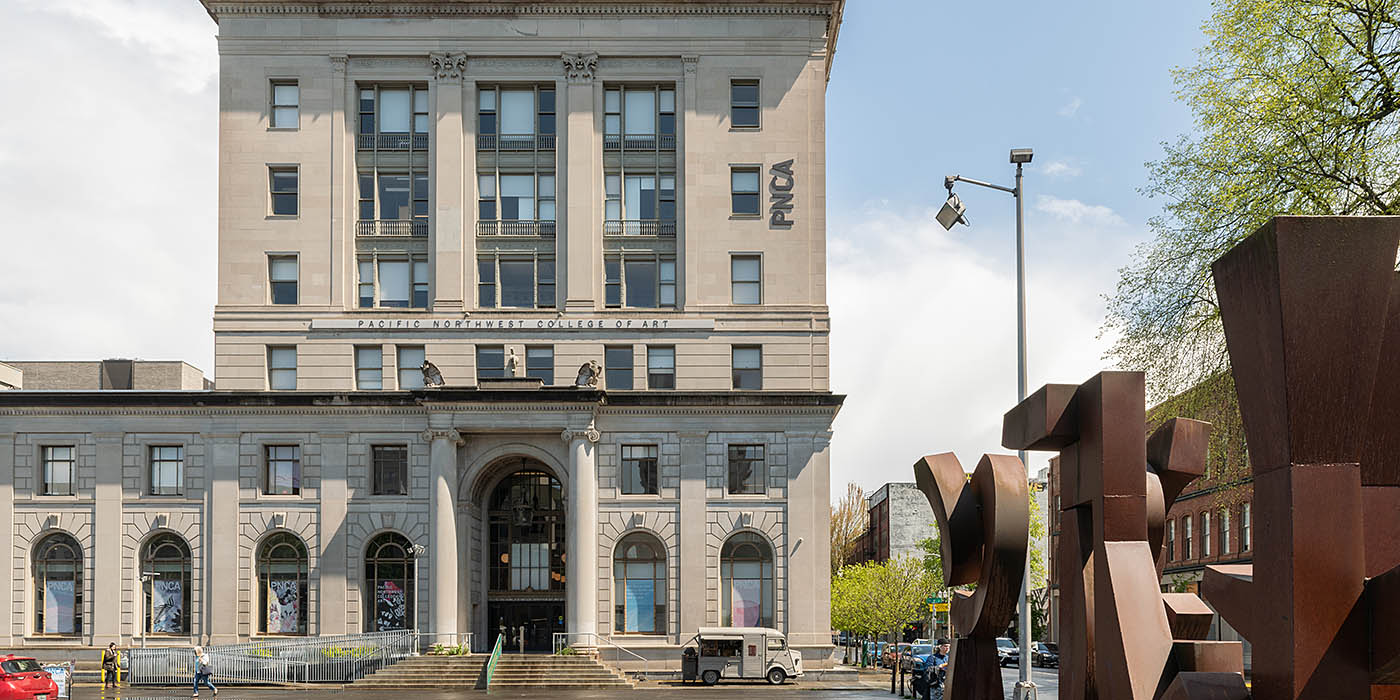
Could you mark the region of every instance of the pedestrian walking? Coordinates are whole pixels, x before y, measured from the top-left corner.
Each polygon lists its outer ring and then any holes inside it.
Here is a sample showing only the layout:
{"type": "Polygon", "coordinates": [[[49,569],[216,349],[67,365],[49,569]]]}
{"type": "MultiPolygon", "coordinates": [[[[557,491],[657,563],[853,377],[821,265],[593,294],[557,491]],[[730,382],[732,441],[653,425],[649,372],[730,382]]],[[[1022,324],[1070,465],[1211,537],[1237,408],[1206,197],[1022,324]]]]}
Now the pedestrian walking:
{"type": "Polygon", "coordinates": [[[212,670],[210,666],[210,660],[208,655],[202,647],[196,645],[194,652],[196,657],[195,664],[194,684],[192,697],[199,698],[199,689],[201,681],[205,683],[209,689],[213,691],[214,696],[218,696],[218,691],[211,681],[212,670]]]}
{"type": "Polygon", "coordinates": [[[114,687],[118,687],[119,653],[114,642],[110,642],[108,646],[102,653],[101,662],[103,681],[103,688],[114,687]]]}

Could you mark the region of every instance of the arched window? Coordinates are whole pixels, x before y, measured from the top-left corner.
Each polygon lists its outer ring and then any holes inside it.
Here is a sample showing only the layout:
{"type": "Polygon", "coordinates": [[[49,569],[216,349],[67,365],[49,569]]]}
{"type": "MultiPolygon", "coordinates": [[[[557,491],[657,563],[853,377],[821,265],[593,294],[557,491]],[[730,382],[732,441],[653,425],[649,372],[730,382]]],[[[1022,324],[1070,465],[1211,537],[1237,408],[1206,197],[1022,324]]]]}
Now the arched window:
{"type": "Polygon", "coordinates": [[[188,546],[182,538],[172,533],[161,533],[151,538],[146,544],[142,558],[142,573],[154,573],[146,592],[147,597],[144,615],[145,631],[150,634],[171,634],[184,635],[189,633],[191,558],[188,546]]]}
{"type": "Polygon", "coordinates": [[[69,534],[56,533],[43,538],[35,548],[33,559],[34,571],[35,633],[48,635],[82,635],[83,585],[83,564],[80,546],[69,534]]]}
{"type": "Polygon", "coordinates": [[[307,633],[307,580],[308,564],[306,547],[300,539],[289,533],[279,532],[266,539],[262,544],[257,557],[257,567],[259,586],[259,632],[266,634],[280,634],[295,635],[307,633]]]}
{"type": "Polygon", "coordinates": [[[615,631],[621,633],[666,634],[667,566],[665,547],[655,537],[644,533],[633,533],[621,539],[614,549],[614,581],[615,631]]]}
{"type": "Polygon", "coordinates": [[[772,548],[762,536],[748,532],[740,532],[726,541],[720,554],[722,607],[723,625],[736,627],[773,626],[774,595],[773,558],[772,548]]]}
{"type": "Polygon", "coordinates": [[[385,532],[372,539],[366,550],[366,594],[374,600],[373,606],[365,606],[367,615],[366,629],[370,631],[400,630],[409,628],[415,618],[416,582],[411,543],[402,535],[392,532],[385,532]]]}

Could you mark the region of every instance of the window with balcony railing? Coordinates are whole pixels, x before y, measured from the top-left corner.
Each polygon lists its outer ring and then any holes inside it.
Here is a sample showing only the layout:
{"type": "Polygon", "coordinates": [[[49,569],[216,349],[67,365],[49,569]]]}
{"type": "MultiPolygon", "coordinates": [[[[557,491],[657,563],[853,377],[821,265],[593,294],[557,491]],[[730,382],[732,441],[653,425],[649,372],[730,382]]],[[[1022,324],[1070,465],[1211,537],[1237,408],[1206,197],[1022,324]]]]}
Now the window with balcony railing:
{"type": "Polygon", "coordinates": [[[506,152],[554,150],[556,142],[556,94],[552,85],[508,86],[480,84],[478,88],[478,113],[477,150],[506,152]]]}
{"type": "Polygon", "coordinates": [[[676,233],[676,178],[674,172],[655,170],[638,172],[626,169],[605,174],[604,234],[610,236],[651,236],[674,237],[676,233]]]}
{"type": "Polygon", "coordinates": [[[643,86],[613,86],[606,89],[604,95],[604,151],[674,151],[676,147],[676,104],[674,84],[643,86]]]}
{"type": "Polygon", "coordinates": [[[356,140],[358,150],[383,151],[426,151],[428,147],[429,120],[428,115],[428,87],[419,85],[361,85],[359,92],[359,125],[356,140]]]}
{"type": "Polygon", "coordinates": [[[479,174],[478,179],[478,211],[477,234],[481,236],[532,236],[553,237],[556,233],[555,177],[553,172],[534,174],[506,173],[479,174]]]}
{"type": "Polygon", "coordinates": [[[383,169],[376,171],[362,171],[359,175],[359,217],[356,230],[356,236],[423,237],[428,236],[429,186],[428,173],[407,168],[402,170],[394,169],[383,169]]]}

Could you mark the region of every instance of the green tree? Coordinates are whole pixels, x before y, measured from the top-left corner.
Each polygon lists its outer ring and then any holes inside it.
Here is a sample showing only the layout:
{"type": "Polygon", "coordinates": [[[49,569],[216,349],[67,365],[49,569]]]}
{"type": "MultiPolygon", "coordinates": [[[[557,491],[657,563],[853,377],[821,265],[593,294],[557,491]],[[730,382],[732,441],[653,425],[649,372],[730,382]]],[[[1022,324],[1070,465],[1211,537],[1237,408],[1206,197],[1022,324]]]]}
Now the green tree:
{"type": "Polygon", "coordinates": [[[860,635],[899,635],[906,624],[926,618],[927,612],[926,598],[933,596],[938,589],[937,581],[917,556],[905,556],[883,562],[869,562],[843,567],[833,580],[831,609],[833,627],[860,635]]]}
{"type": "Polygon", "coordinates": [[[1397,77],[1400,72],[1400,0],[1216,0],[1195,65],[1174,71],[1179,97],[1193,112],[1196,131],[1164,146],[1163,158],[1148,164],[1149,179],[1143,193],[1165,200],[1163,213],[1149,222],[1156,235],[1121,272],[1116,293],[1109,301],[1104,333],[1115,340],[1109,355],[1124,368],[1145,371],[1155,399],[1177,394],[1229,369],[1209,264],[1273,216],[1285,214],[1400,214],[1400,128],[1397,77]]]}

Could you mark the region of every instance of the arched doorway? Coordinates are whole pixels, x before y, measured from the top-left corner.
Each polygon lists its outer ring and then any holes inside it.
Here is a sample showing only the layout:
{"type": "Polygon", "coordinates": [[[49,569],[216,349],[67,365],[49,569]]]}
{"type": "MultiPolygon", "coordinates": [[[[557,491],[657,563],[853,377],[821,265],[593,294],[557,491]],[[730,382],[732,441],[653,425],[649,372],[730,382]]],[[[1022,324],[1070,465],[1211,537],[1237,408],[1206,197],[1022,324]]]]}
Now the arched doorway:
{"type": "Polygon", "coordinates": [[[487,624],[491,644],[504,626],[507,637],[505,648],[509,652],[520,649],[515,637],[523,630],[526,651],[551,652],[554,632],[565,632],[565,506],[561,483],[540,463],[530,458],[518,458],[514,470],[496,485],[487,498],[488,533],[487,624]]]}

